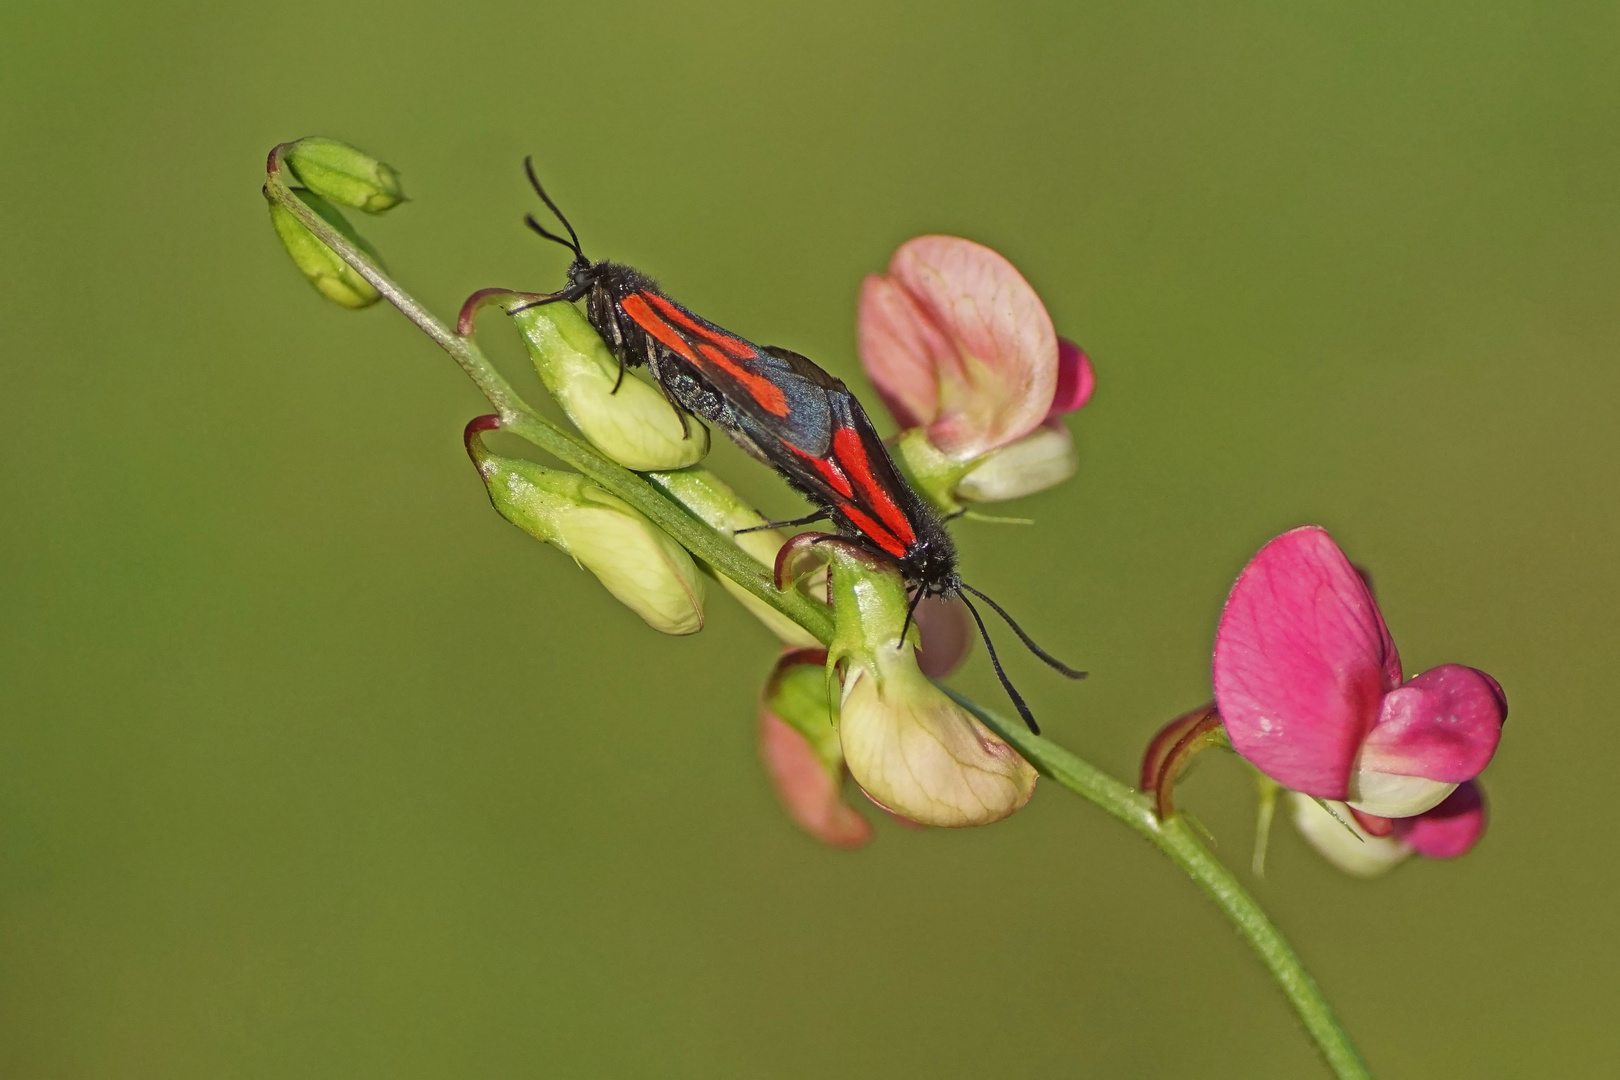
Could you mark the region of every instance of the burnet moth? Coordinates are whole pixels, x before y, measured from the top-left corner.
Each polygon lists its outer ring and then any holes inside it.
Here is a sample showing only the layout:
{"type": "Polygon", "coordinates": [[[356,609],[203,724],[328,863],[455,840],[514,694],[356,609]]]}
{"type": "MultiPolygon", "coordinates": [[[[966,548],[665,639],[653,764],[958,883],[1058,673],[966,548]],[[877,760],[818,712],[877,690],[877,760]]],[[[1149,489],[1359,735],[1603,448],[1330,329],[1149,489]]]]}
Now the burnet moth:
{"type": "Polygon", "coordinates": [[[1039,730],[1030,710],[1003,669],[982,618],[967,593],[982,600],[1005,620],[1028,649],[1058,672],[1076,680],[1086,675],[1058,661],[1035,643],[997,602],[960,579],[955,548],[942,520],[902,476],[862,406],[845,384],[804,356],[782,348],[755,345],[702,318],[663,294],[654,280],[631,267],[605,260],[593,262],[585,256],[575,230],[541,185],[528,158],[524,165],[534,190],[566,230],[566,238],[547,229],[530,214],[525,221],[533,231],[573,253],[566,287],[509,310],[585,299],[587,318],[620,362],[620,381],[626,368],[645,364],[668,399],[678,408],[720,427],[751,456],[772,467],[816,506],[816,513],[772,526],[800,525],[830,519],[844,538],[897,563],[912,593],[906,623],[921,600],[928,596],[960,597],[978,627],[998,678],[1030,730],[1039,730]]]}

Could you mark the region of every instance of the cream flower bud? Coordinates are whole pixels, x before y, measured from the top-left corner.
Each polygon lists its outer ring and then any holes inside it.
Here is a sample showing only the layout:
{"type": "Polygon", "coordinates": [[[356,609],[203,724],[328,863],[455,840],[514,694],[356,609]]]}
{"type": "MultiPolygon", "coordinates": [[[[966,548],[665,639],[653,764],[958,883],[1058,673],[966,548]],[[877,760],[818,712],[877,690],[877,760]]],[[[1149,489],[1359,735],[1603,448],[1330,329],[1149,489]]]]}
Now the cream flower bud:
{"type": "Polygon", "coordinates": [[[698,463],[709,450],[709,432],[697,418],[681,415],[656,387],[626,372],[621,380],[620,364],[582,313],[570,303],[557,302],[519,309],[512,316],[522,334],[539,377],[579,431],[602,452],[628,468],[639,471],[680,469],[698,463]]]}
{"type": "MultiPolygon", "coordinates": [[[[273,226],[293,262],[316,289],[329,300],[344,307],[355,309],[367,307],[380,299],[378,292],[362,277],[288,210],[272,201],[269,206],[273,226]]],[[[373,247],[356,232],[338,209],[319,196],[303,188],[294,187],[292,192],[321,218],[380,265],[381,261],[373,247]]]]}
{"type": "Polygon", "coordinates": [[[493,505],[502,516],[534,537],[557,546],[599,579],[607,590],[655,629],[674,636],[696,633],[704,625],[704,579],[686,550],[632,507],[580,475],[546,468],[524,460],[499,457],[485,450],[480,433],[497,425],[494,417],[483,417],[469,424],[466,435],[468,451],[485,482],[493,505]]]}
{"type": "Polygon", "coordinates": [[[908,601],[903,581],[892,567],[849,545],[831,542],[820,545],[832,566],[837,630],[828,661],[846,665],[838,729],[849,772],[873,801],[898,815],[923,824],[947,827],[985,825],[1002,819],[1022,807],[1032,795],[1037,773],[1018,753],[932,683],[919,669],[912,634],[902,635],[908,601]]]}
{"type": "MultiPolygon", "coordinates": [[[[756,559],[766,568],[774,567],[777,554],[786,539],[778,530],[757,528],[766,520],[748,505],[723,481],[707,469],[696,467],[674,472],[652,472],[647,477],[704,523],[729,536],[739,548],[756,559]],[[740,529],[756,530],[739,534],[740,529]]],[[[820,645],[815,637],[797,623],[727,577],[714,573],[720,584],[785,644],[808,648],[820,645]]]]}
{"type": "Polygon", "coordinates": [[[283,153],[286,164],[304,185],[333,202],[372,214],[383,213],[405,200],[398,173],[392,167],[341,141],[324,137],[308,137],[287,145],[283,153]]]}

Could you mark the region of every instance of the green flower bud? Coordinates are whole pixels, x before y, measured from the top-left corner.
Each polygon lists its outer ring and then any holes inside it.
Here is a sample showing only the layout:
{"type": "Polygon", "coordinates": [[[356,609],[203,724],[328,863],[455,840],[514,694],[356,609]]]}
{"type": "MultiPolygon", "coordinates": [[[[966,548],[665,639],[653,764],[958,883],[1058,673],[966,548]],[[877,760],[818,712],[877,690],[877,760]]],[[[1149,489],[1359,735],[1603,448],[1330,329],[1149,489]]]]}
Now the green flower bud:
{"type": "Polygon", "coordinates": [[[405,200],[398,173],[388,165],[343,142],[325,137],[309,137],[297,141],[286,147],[282,158],[300,182],[316,193],[336,203],[373,214],[383,213],[405,200]]]}
{"type": "Polygon", "coordinates": [[[479,434],[499,424],[494,416],[473,420],[466,432],[467,449],[486,484],[493,505],[503,517],[536,538],[559,547],[596,576],[609,591],[657,631],[674,635],[694,634],[704,626],[704,580],[686,550],[631,506],[579,475],[489,453],[479,434]]]}
{"type": "Polygon", "coordinates": [[[628,468],[640,471],[678,469],[698,463],[709,450],[709,431],[698,419],[680,414],[656,387],[626,372],[621,382],[621,366],[583,314],[572,304],[558,302],[522,309],[512,316],[522,334],[539,377],[579,431],[602,452],[628,468]]]}
{"type": "MultiPolygon", "coordinates": [[[[377,291],[335,252],[318,238],[288,210],[272,200],[270,208],[273,226],[294,263],[321,294],[333,302],[350,309],[361,309],[374,303],[380,298],[377,291]]],[[[292,188],[293,193],[325,221],[379,264],[380,260],[371,245],[357,234],[339,210],[317,195],[303,188],[292,188]]]]}
{"type": "MultiPolygon", "coordinates": [[[[652,472],[647,477],[704,523],[730,537],[739,548],[755,558],[768,570],[774,567],[777,553],[785,541],[783,534],[771,528],[737,534],[738,529],[754,529],[766,520],[747,504],[723,481],[707,469],[690,468],[676,472],[652,472]]],[[[715,572],[705,564],[722,586],[786,644],[814,648],[820,643],[807,630],[729,578],[715,572]]]]}
{"type": "Polygon", "coordinates": [[[1031,797],[1038,774],[1014,749],[932,683],[919,668],[915,652],[915,627],[902,638],[908,599],[904,582],[893,566],[851,545],[829,542],[819,545],[832,566],[836,637],[829,651],[829,664],[845,664],[839,722],[841,748],[850,772],[870,798],[888,810],[918,823],[946,827],[964,827],[993,823],[1020,809],[1031,797]]]}

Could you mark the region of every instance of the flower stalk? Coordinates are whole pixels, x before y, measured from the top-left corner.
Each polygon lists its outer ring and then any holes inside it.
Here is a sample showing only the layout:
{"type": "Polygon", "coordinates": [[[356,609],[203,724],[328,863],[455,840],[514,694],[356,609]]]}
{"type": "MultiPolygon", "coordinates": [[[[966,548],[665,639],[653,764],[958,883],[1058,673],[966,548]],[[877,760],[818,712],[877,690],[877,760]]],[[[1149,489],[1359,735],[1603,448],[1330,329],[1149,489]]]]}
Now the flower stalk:
{"type": "MultiPolygon", "coordinates": [[[[270,151],[263,193],[269,202],[294,218],[448,354],[473,381],[499,415],[501,430],[518,435],[560,460],[649,519],[699,559],[825,644],[835,642],[832,612],[794,588],[777,589],[769,571],[728,536],[704,522],[641,477],[534,411],[488,360],[470,334],[454,331],[394,282],[374,260],[296,196],[285,179],[287,143],[270,151]]],[[[1371,1076],[1321,992],[1280,932],[1233,875],[1213,857],[1180,817],[1159,818],[1152,800],[1048,739],[1029,733],[1020,722],[1008,722],[951,690],[941,687],[953,700],[1013,748],[1043,776],[1082,797],[1138,833],[1180,867],[1215,902],[1263,962],[1339,1080],[1360,1080],[1371,1076]]]]}
{"type": "Polygon", "coordinates": [[[391,279],[373,260],[301,201],[286,183],[281,160],[284,144],[269,153],[264,197],[287,211],[342,258],[384,298],[454,359],[496,410],[503,430],[521,437],[563,461],[633,507],[716,570],[798,624],[823,644],[832,641],[833,625],[829,610],[798,591],[777,591],[767,569],[720,534],[671,501],[641,477],[606,457],[581,439],[569,433],[531,408],[482,352],[472,337],[459,335],[391,279]]]}

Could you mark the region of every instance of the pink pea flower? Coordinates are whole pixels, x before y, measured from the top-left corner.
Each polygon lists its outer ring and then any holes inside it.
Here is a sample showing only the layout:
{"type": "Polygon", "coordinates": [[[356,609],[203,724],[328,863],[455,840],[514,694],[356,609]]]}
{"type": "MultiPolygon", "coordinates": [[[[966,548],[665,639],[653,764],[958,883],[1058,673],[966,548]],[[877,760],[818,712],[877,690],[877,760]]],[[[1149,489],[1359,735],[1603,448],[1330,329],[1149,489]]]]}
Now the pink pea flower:
{"type": "MultiPolygon", "coordinates": [[[[1499,683],[1479,670],[1455,664],[1440,665],[1404,682],[1400,658],[1369,588],[1327,533],[1318,527],[1301,527],[1270,541],[1242,572],[1230,594],[1217,631],[1213,668],[1216,703],[1233,747],[1261,771],[1289,789],[1319,798],[1345,802],[1369,818],[1412,819],[1436,806],[1483,770],[1496,750],[1508,707],[1499,683]]],[[[1407,840],[1422,844],[1438,825],[1405,825],[1407,840]]]]}
{"type": "Polygon", "coordinates": [[[1413,817],[1391,819],[1365,814],[1339,802],[1329,802],[1326,808],[1298,792],[1289,793],[1294,820],[1301,834],[1325,858],[1347,873],[1362,877],[1378,876],[1415,854],[1432,859],[1452,859],[1468,852],[1483,834],[1487,818],[1483,792],[1476,780],[1463,782],[1439,805],[1413,817]]]}
{"type": "Polygon", "coordinates": [[[863,283],[859,306],[859,348],[864,369],[901,427],[908,430],[900,451],[935,501],[948,504],[954,494],[984,502],[1031,492],[1063,480],[1074,471],[1072,441],[1058,417],[1085,404],[1095,388],[1095,372],[1081,348],[1059,337],[1039,296],[1013,265],[994,250],[958,237],[935,235],[908,240],[893,255],[887,276],[870,275],[863,283]],[[975,471],[979,478],[960,492],[956,488],[975,471]]]}

